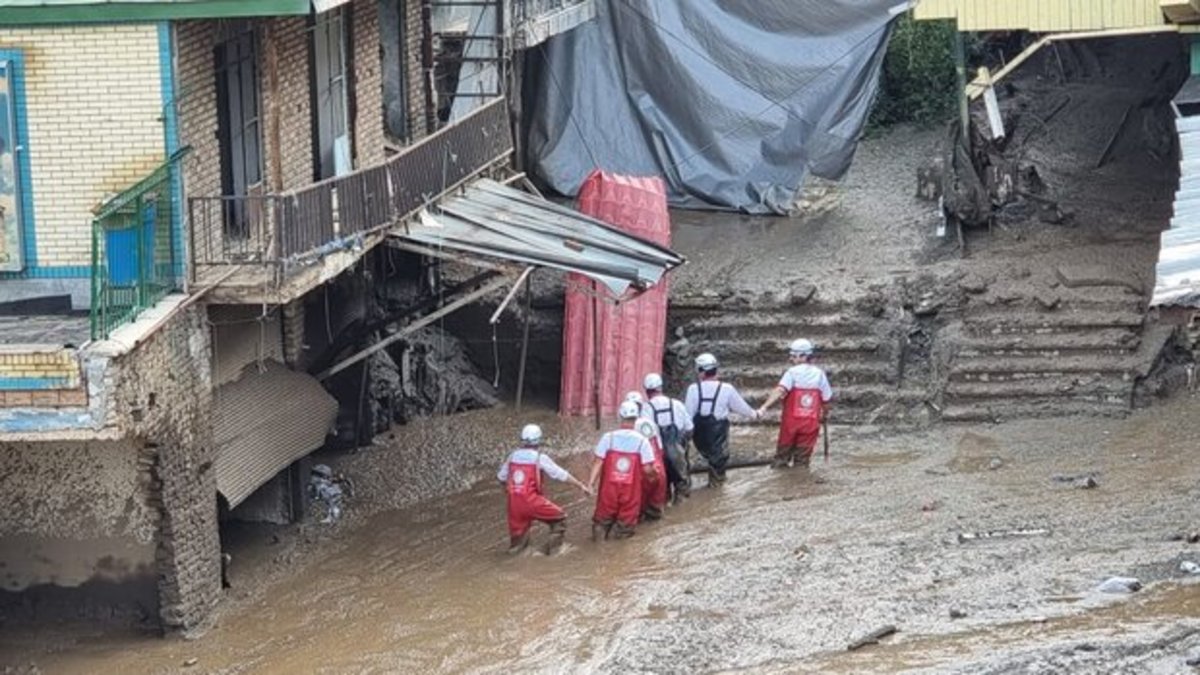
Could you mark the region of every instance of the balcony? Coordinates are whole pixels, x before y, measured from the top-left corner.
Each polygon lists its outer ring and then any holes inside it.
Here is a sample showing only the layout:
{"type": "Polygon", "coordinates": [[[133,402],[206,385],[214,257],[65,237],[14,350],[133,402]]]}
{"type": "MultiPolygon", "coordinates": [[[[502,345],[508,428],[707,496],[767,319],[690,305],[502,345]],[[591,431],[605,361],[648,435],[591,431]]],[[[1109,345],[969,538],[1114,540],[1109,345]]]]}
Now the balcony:
{"type": "Polygon", "coordinates": [[[383,240],[386,230],[412,216],[437,199],[507,159],[513,150],[505,99],[498,99],[380,164],[285,193],[232,196],[201,196],[188,198],[188,220],[190,225],[191,281],[194,290],[204,289],[213,301],[236,303],[284,303],[300,296],[354,264],[366,251],[383,240]]]}

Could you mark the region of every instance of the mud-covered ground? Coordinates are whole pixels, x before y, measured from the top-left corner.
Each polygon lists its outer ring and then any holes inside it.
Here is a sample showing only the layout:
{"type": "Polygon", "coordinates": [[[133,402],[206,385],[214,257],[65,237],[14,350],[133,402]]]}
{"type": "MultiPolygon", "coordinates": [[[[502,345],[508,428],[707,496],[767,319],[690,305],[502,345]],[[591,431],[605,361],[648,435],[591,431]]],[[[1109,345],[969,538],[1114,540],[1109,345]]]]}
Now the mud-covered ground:
{"type": "MultiPolygon", "coordinates": [[[[1187,398],[1120,420],[1060,420],[898,433],[862,428],[834,428],[831,459],[812,473],[741,469],[723,490],[704,490],[629,541],[594,544],[587,540],[588,499],[557,484],[551,492],[570,509],[568,545],[559,556],[506,556],[502,492],[486,478],[502,449],[495,441],[521,421],[507,409],[467,414],[452,421],[461,434],[438,439],[447,420],[430,420],[405,427],[388,443],[338,462],[362,486],[346,522],[335,529],[311,524],[275,535],[245,531],[232,591],[214,629],[192,641],[69,626],[7,627],[0,633],[0,660],[14,672],[130,673],[135,672],[711,672],[894,672],[898,670],[981,672],[1179,672],[1200,645],[1200,588],[1177,570],[1181,560],[1200,561],[1200,546],[1178,538],[1198,529],[1196,439],[1200,437],[1197,398],[1187,398]],[[390,474],[423,465],[412,449],[470,453],[480,459],[460,480],[484,479],[461,493],[396,510],[407,499],[389,494],[390,474]],[[1093,589],[1114,574],[1138,577],[1148,587],[1132,596],[1104,596],[1093,589]],[[889,623],[900,631],[880,645],[846,652],[853,639],[889,623]],[[1090,490],[1062,480],[1089,475],[1098,485],[1090,490]],[[978,532],[997,536],[961,541],[978,532]]],[[[552,451],[581,449],[593,436],[589,429],[558,427],[550,415],[536,414],[550,429],[552,451]]],[[[733,441],[739,457],[764,452],[772,440],[765,429],[742,428],[733,441]]],[[[568,466],[582,474],[587,459],[577,454],[568,466]]]]}

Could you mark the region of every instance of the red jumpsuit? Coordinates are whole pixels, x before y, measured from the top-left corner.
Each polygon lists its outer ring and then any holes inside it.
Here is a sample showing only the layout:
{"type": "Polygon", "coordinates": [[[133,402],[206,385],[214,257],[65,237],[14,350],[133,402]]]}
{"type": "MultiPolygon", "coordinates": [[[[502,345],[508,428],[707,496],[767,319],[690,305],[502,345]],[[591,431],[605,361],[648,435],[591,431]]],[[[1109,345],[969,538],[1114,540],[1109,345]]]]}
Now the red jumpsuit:
{"type": "Polygon", "coordinates": [[[508,495],[508,524],[511,537],[516,538],[525,535],[535,521],[550,523],[558,522],[566,518],[563,510],[543,495],[541,470],[537,464],[511,461],[508,465],[507,491],[508,495]]]}
{"type": "Polygon", "coordinates": [[[660,516],[665,508],[668,498],[668,486],[666,478],[666,468],[664,451],[661,445],[657,431],[650,434],[646,434],[654,452],[654,466],[655,480],[648,485],[644,486],[642,509],[660,516]]]}
{"type": "Polygon", "coordinates": [[[614,522],[631,529],[638,523],[642,508],[643,491],[642,462],[639,453],[619,451],[610,446],[603,461],[598,495],[593,519],[596,524],[610,525],[614,522]]]}
{"type": "Polygon", "coordinates": [[[785,397],[777,445],[781,452],[785,450],[799,450],[803,458],[811,457],[820,433],[823,404],[821,390],[813,388],[792,388],[785,397]]]}

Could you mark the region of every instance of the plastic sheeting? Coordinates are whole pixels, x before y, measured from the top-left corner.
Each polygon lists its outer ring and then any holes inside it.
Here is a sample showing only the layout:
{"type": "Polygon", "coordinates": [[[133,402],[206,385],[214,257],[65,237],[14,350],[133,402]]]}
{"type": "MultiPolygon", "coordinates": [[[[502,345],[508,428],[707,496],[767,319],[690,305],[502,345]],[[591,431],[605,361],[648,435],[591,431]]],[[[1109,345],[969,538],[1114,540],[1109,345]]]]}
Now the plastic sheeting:
{"type": "Polygon", "coordinates": [[[848,168],[875,95],[891,22],[909,3],[893,0],[607,0],[597,3],[598,19],[555,38],[538,50],[546,62],[535,74],[530,110],[528,155],[533,168],[552,188],[566,195],[577,194],[586,176],[597,167],[620,174],[665,176],[671,202],[679,206],[732,208],[751,213],[787,213],[806,174],[832,179],[841,178],[848,168]]]}
{"type": "MultiPolygon", "coordinates": [[[[603,286],[581,275],[571,274],[568,279],[565,305],[560,412],[564,415],[595,415],[598,406],[601,415],[613,416],[627,391],[641,390],[644,374],[662,369],[666,325],[667,301],[666,278],[640,295],[617,303],[603,286]]],[[[579,192],[579,210],[629,233],[665,247],[670,242],[670,223],[664,184],[661,179],[620,176],[596,171],[584,181],[579,192]]]]}

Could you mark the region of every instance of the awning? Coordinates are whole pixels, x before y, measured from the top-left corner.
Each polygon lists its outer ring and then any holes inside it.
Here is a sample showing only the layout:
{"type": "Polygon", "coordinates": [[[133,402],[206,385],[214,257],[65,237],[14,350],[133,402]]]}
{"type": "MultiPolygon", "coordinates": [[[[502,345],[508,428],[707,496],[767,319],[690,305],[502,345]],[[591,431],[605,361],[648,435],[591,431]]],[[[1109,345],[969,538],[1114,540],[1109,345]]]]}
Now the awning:
{"type": "Polygon", "coordinates": [[[335,0],[229,0],[4,0],[0,5],[0,25],[126,22],[149,22],[167,20],[299,15],[307,15],[317,2],[338,4],[335,0]]]}
{"type": "Polygon", "coordinates": [[[667,272],[683,263],[684,259],[669,249],[636,237],[574,210],[484,178],[420,214],[418,222],[396,228],[391,233],[395,238],[431,249],[447,249],[469,255],[506,260],[530,266],[544,267],[583,274],[603,284],[618,298],[631,289],[642,290],[658,284],[667,272]]]}
{"type": "Polygon", "coordinates": [[[217,457],[215,466],[218,491],[233,508],[250,496],[255,490],[293,462],[322,446],[337,414],[337,403],[312,376],[294,371],[277,362],[266,361],[262,371],[255,365],[248,366],[240,379],[216,389],[214,429],[217,457]]]}

